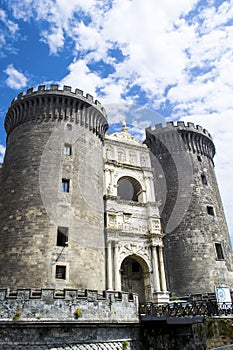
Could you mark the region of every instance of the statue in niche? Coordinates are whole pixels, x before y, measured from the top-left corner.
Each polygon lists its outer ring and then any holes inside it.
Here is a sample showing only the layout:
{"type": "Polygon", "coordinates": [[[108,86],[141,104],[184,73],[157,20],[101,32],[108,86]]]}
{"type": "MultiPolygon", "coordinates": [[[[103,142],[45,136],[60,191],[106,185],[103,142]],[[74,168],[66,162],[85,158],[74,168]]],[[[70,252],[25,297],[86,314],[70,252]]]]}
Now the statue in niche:
{"type": "Polygon", "coordinates": [[[146,158],[143,156],[141,156],[140,159],[141,166],[144,166],[142,167],[146,166],[146,158]]]}
{"type": "Polygon", "coordinates": [[[108,159],[112,159],[113,157],[113,152],[112,148],[107,147],[109,148],[106,149],[106,158],[108,159]]]}
{"type": "Polygon", "coordinates": [[[114,191],[112,186],[110,183],[107,189],[108,196],[109,195],[113,195],[114,191]]]}
{"type": "Polygon", "coordinates": [[[113,215],[109,214],[108,217],[109,222],[109,226],[115,226],[116,224],[116,215],[113,215]]]}
{"type": "Polygon", "coordinates": [[[136,162],[136,154],[134,153],[130,153],[129,156],[129,160],[130,164],[135,164],[136,162]]]}
{"type": "Polygon", "coordinates": [[[119,150],[118,153],[118,161],[120,162],[124,162],[125,160],[125,155],[123,151],[124,150],[119,150]]]}

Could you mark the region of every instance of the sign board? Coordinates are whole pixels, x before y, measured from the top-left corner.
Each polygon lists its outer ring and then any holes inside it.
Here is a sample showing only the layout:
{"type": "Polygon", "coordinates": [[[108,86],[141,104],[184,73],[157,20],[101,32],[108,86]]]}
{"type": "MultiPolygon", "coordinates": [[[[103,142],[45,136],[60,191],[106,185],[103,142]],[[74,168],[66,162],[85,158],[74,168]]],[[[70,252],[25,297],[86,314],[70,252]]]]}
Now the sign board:
{"type": "Polygon", "coordinates": [[[216,297],[218,305],[221,308],[227,308],[231,307],[232,301],[231,297],[230,288],[226,287],[216,287],[215,290],[216,297]]]}

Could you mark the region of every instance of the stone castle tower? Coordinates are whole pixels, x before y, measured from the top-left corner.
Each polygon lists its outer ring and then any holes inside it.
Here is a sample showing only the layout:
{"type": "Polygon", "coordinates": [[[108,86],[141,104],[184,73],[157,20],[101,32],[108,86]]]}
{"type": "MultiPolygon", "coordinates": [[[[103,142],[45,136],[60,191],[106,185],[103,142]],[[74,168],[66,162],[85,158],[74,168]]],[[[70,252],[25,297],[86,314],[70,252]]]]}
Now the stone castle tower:
{"type": "Polygon", "coordinates": [[[215,175],[213,158],[215,154],[215,147],[209,133],[200,126],[190,123],[186,126],[183,122],[177,122],[177,127],[171,122],[164,127],[160,124],[156,125],[155,129],[147,128],[146,133],[146,138],[145,142],[153,154],[152,159],[155,175],[155,186],[157,199],[161,202],[160,214],[165,235],[164,244],[167,277],[170,290],[177,295],[184,295],[214,291],[215,287],[220,285],[232,286],[233,277],[232,272],[232,250],[222,204],[215,175]]]}
{"type": "Polygon", "coordinates": [[[215,149],[210,135],[200,127],[195,128],[191,123],[187,126],[180,122],[177,127],[170,123],[164,128],[157,126],[155,130],[147,129],[145,144],[137,140],[127,132],[127,127],[123,126],[122,131],[111,135],[105,135],[108,125],[105,109],[88,94],[84,96],[81,90],[72,91],[67,85],[60,91],[57,85],[53,85],[48,89],[41,85],[37,91],[30,89],[13,100],[6,116],[7,147],[4,163],[0,171],[0,263],[1,269],[0,288],[52,288],[59,289],[70,288],[125,291],[138,294],[141,301],[150,300],[161,303],[170,300],[168,291],[177,295],[196,293],[213,292],[215,286],[224,285],[232,287],[232,255],[228,233],[214,171],[213,160],[215,149]]]}
{"type": "Polygon", "coordinates": [[[1,173],[1,201],[0,216],[1,228],[0,243],[1,287],[18,288],[84,288],[105,290],[105,254],[103,188],[103,141],[108,125],[104,108],[89,95],[84,96],[78,88],[74,94],[69,86],[60,91],[55,84],[49,90],[45,90],[45,86],[40,86],[37,92],[30,88],[26,94],[20,94],[11,104],[5,120],[5,126],[7,134],[7,148],[3,167],[1,173]]]}

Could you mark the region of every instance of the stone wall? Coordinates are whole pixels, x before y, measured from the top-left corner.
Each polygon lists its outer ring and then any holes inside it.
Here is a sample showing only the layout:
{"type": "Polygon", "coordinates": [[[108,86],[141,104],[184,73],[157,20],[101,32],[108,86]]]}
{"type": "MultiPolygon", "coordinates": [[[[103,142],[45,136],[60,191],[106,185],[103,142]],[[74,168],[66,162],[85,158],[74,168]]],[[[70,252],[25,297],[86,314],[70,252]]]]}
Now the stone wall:
{"type": "Polygon", "coordinates": [[[143,325],[143,332],[144,336],[143,340],[144,350],[206,350],[206,343],[205,326],[203,323],[185,324],[168,324],[165,322],[159,322],[155,323],[148,323],[143,325]]]}
{"type": "Polygon", "coordinates": [[[212,317],[214,318],[207,318],[206,323],[206,329],[207,345],[207,349],[210,350],[218,347],[222,347],[233,343],[233,319],[231,318],[217,318],[212,317]]]}
{"type": "Polygon", "coordinates": [[[50,323],[41,321],[36,323],[30,322],[12,322],[8,323],[0,322],[0,350],[69,350],[140,350],[139,339],[140,335],[139,326],[134,324],[100,323],[80,323],[58,322],[50,323]]]}
{"type": "Polygon", "coordinates": [[[195,321],[190,317],[171,317],[152,320],[139,320],[138,309],[138,297],[127,293],[106,292],[102,295],[90,290],[83,291],[77,290],[25,290],[0,290],[0,348],[4,350],[11,350],[15,349],[22,350],[60,350],[64,349],[81,350],[180,350],[204,350],[233,343],[233,337],[232,318],[226,317],[208,317],[204,320],[195,321]]]}
{"type": "Polygon", "coordinates": [[[173,319],[173,324],[164,322],[166,321],[148,322],[144,322],[142,325],[143,340],[142,342],[145,350],[210,350],[219,347],[223,347],[233,343],[233,335],[232,318],[226,317],[207,317],[205,321],[201,323],[189,323],[188,319],[182,323],[182,317],[179,322],[179,318],[173,319]]]}
{"type": "Polygon", "coordinates": [[[132,294],[106,291],[102,294],[98,294],[97,291],[89,290],[84,291],[78,290],[54,290],[50,289],[32,290],[27,289],[7,290],[0,290],[0,346],[1,350],[12,350],[17,348],[19,350],[56,350],[66,349],[81,350],[94,350],[98,349],[109,350],[139,350],[140,337],[140,333],[138,309],[138,297],[132,294]]]}
{"type": "Polygon", "coordinates": [[[23,289],[14,291],[0,290],[0,321],[48,321],[74,321],[85,322],[89,321],[96,322],[133,322],[137,323],[139,321],[138,310],[138,296],[124,293],[104,292],[103,296],[94,291],[86,290],[85,292],[76,290],[62,290],[58,291],[50,289],[34,290],[23,289]]]}

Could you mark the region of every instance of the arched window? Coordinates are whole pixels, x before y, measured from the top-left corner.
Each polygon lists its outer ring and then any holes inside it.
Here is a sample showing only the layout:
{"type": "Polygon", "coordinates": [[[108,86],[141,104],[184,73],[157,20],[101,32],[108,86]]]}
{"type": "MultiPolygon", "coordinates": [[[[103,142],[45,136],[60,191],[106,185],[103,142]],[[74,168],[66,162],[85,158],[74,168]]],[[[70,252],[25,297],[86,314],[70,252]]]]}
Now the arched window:
{"type": "Polygon", "coordinates": [[[118,180],[117,195],[121,199],[127,200],[130,201],[142,202],[142,189],[140,184],[136,179],[129,177],[125,176],[127,177],[123,177],[118,180]]]}

